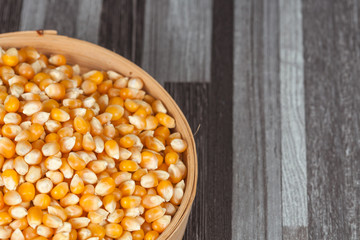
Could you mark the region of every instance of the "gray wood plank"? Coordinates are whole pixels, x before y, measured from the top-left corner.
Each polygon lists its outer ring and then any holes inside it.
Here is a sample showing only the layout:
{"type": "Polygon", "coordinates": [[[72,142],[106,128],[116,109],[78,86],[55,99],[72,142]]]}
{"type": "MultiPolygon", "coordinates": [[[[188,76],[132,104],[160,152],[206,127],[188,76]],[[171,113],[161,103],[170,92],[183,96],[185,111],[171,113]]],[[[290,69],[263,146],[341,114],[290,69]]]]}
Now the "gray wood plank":
{"type": "Polygon", "coordinates": [[[19,27],[20,21],[20,14],[23,2],[22,0],[4,0],[0,1],[0,33],[3,33],[17,31],[19,27]]]}
{"type": "Polygon", "coordinates": [[[100,19],[100,15],[102,7],[102,0],[82,0],[70,1],[26,0],[21,12],[21,17],[20,30],[52,29],[57,30],[59,34],[70,36],[96,43],[98,42],[98,35],[100,19]]]}
{"type": "Polygon", "coordinates": [[[123,56],[139,64],[142,54],[143,39],[144,11],[145,2],[141,0],[130,1],[104,0],[102,10],[100,28],[99,44],[114,51],[123,56]]]}
{"type": "Polygon", "coordinates": [[[233,166],[233,203],[232,226],[232,239],[282,239],[281,190],[281,126],[280,103],[279,56],[279,7],[277,1],[253,1],[235,0],[235,39],[234,96],[233,121],[234,125],[233,142],[234,157],[233,166]]]}
{"type": "Polygon", "coordinates": [[[71,37],[76,37],[76,31],[77,15],[79,11],[79,1],[69,0],[64,0],[60,1],[54,0],[49,0],[47,5],[44,22],[44,29],[53,29],[57,30],[59,34],[64,35],[71,37]]]}
{"type": "Polygon", "coordinates": [[[49,1],[47,0],[25,0],[21,12],[20,30],[22,31],[27,30],[32,30],[43,29],[44,27],[44,23],[46,14],[47,6],[49,1]]]}
{"type": "Polygon", "coordinates": [[[330,240],[341,239],[355,240],[360,238],[360,198],[359,177],[360,161],[359,136],[360,88],[359,78],[360,74],[359,64],[360,60],[359,37],[359,11],[358,4],[353,1],[317,1],[303,0],[304,53],[305,107],[307,146],[308,213],[309,219],[308,239],[326,239],[330,240]]]}
{"type": "Polygon", "coordinates": [[[102,6],[102,0],[79,0],[79,7],[76,24],[76,37],[80,39],[89,41],[94,43],[98,43],[99,31],[100,22],[100,18],[102,6]]]}
{"type": "MultiPolygon", "coordinates": [[[[198,168],[200,169],[198,173],[198,181],[196,197],[192,208],[185,234],[184,239],[194,240],[195,239],[207,239],[205,233],[208,226],[216,222],[206,217],[208,210],[205,203],[210,199],[214,198],[206,191],[205,186],[209,184],[206,180],[210,172],[207,164],[209,157],[210,148],[208,139],[210,134],[209,123],[209,103],[210,87],[208,83],[165,83],[165,87],[174,99],[185,115],[194,134],[199,127],[199,131],[194,136],[196,144],[198,159],[198,168]]],[[[228,223],[231,224],[229,219],[228,223]]]]}
{"type": "Polygon", "coordinates": [[[307,208],[307,190],[306,157],[305,124],[303,59],[302,26],[301,0],[288,1],[286,0],[280,0],[280,62],[281,100],[281,128],[282,136],[281,140],[282,158],[282,211],[283,239],[307,239],[307,227],[308,223],[307,208]]]}
{"type": "Polygon", "coordinates": [[[308,239],[308,228],[306,227],[295,227],[283,226],[283,235],[282,239],[285,240],[301,240],[308,239]]]}
{"type": "Polygon", "coordinates": [[[160,82],[210,82],[210,77],[211,30],[212,22],[211,14],[212,4],[212,0],[146,0],[145,16],[144,37],[144,51],[141,66],[160,82]]]}

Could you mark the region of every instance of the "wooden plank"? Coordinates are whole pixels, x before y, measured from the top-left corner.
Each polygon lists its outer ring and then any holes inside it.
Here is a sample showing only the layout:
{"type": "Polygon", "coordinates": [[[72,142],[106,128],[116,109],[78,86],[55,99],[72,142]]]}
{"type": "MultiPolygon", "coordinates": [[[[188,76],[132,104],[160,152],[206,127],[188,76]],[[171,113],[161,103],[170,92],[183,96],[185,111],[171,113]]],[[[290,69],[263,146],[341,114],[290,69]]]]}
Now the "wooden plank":
{"type": "Polygon", "coordinates": [[[308,239],[308,228],[299,226],[300,227],[295,227],[283,226],[283,235],[282,239],[285,240],[301,240],[308,239]]]}
{"type": "Polygon", "coordinates": [[[144,44],[144,52],[141,65],[146,70],[160,82],[210,82],[211,50],[211,33],[212,21],[211,17],[212,7],[212,0],[147,0],[145,11],[144,44]]]}
{"type": "Polygon", "coordinates": [[[21,13],[20,31],[31,30],[44,29],[44,23],[46,14],[47,6],[49,1],[47,0],[28,0],[24,1],[21,13]]]}
{"type": "Polygon", "coordinates": [[[317,1],[303,0],[304,53],[305,107],[307,146],[307,160],[309,239],[347,239],[354,240],[360,238],[360,224],[359,220],[360,204],[359,176],[360,162],[359,136],[360,86],[359,78],[360,74],[359,66],[360,58],[358,31],[359,15],[356,3],[352,1],[317,1]]]}
{"type": "Polygon", "coordinates": [[[57,0],[48,0],[44,21],[44,29],[56,29],[58,32],[58,34],[65,35],[71,37],[76,37],[76,29],[77,15],[79,11],[79,1],[69,0],[55,1],[57,0]]]}
{"type": "Polygon", "coordinates": [[[98,34],[101,10],[102,4],[102,0],[80,0],[68,2],[64,1],[31,0],[24,1],[24,3],[21,14],[21,19],[20,30],[54,29],[58,31],[59,34],[70,36],[96,43],[98,42],[98,34]]]}
{"type": "Polygon", "coordinates": [[[198,239],[207,239],[205,236],[206,226],[216,223],[216,219],[208,219],[207,216],[208,209],[206,207],[205,202],[213,198],[206,190],[205,187],[208,182],[206,180],[209,173],[208,163],[210,147],[208,142],[210,129],[209,128],[209,83],[165,83],[165,87],[177,103],[182,110],[186,117],[194,134],[199,127],[198,131],[194,136],[197,149],[199,173],[198,174],[198,183],[196,197],[192,208],[184,238],[189,240],[198,239]]]}
{"type": "Polygon", "coordinates": [[[234,152],[233,173],[233,192],[232,239],[282,239],[281,190],[281,126],[280,103],[279,58],[279,7],[277,1],[250,1],[236,0],[235,5],[235,43],[234,84],[234,121],[233,148],[234,152]]]}
{"type": "Polygon", "coordinates": [[[303,56],[301,0],[290,1],[284,0],[280,0],[280,57],[281,105],[281,129],[282,135],[281,139],[282,159],[282,211],[283,239],[303,240],[307,239],[307,227],[308,223],[307,208],[307,186],[306,163],[305,119],[304,96],[303,56]]]}
{"type": "Polygon", "coordinates": [[[78,12],[76,24],[76,37],[80,39],[89,41],[97,44],[99,34],[100,18],[102,6],[102,0],[79,0],[79,5],[78,12]]]}
{"type": "Polygon", "coordinates": [[[20,15],[22,4],[22,0],[3,0],[1,1],[0,2],[0,33],[10,32],[18,30],[20,22],[20,15]]]}
{"type": "Polygon", "coordinates": [[[233,57],[234,43],[234,1],[213,1],[212,19],[211,70],[211,78],[209,104],[209,127],[210,131],[209,144],[209,155],[207,165],[209,174],[206,177],[206,183],[205,190],[210,198],[204,203],[207,210],[205,230],[205,239],[231,239],[231,234],[232,198],[233,150],[231,142],[233,135],[233,130],[232,126],[233,122],[232,106],[233,96],[233,73],[234,61],[233,57]]]}
{"type": "Polygon", "coordinates": [[[140,47],[143,43],[143,35],[144,5],[145,4],[143,0],[130,1],[124,0],[119,1],[115,0],[104,0],[103,3],[101,18],[99,44],[110,49],[131,60],[139,64],[140,58],[142,55],[142,48],[140,47]]]}

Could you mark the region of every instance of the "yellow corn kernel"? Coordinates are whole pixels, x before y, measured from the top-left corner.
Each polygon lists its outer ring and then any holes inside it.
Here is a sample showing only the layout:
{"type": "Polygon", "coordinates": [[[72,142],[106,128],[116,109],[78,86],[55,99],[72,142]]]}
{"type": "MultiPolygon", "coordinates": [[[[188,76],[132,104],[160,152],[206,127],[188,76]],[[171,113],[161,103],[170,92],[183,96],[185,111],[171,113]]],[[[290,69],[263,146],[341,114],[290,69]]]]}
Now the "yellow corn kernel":
{"type": "Polygon", "coordinates": [[[184,192],[182,188],[175,187],[174,190],[174,192],[172,197],[170,201],[173,204],[177,206],[180,205],[181,202],[184,194],[184,192]]]}
{"type": "Polygon", "coordinates": [[[105,237],[106,233],[106,231],[104,227],[98,224],[92,223],[90,223],[87,228],[91,231],[93,237],[98,237],[99,239],[103,239],[105,237]]]}
{"type": "Polygon", "coordinates": [[[53,120],[61,122],[65,122],[69,120],[70,119],[70,115],[65,111],[59,108],[53,108],[51,111],[50,115],[53,120]]]}
{"type": "Polygon", "coordinates": [[[44,214],[42,220],[43,224],[48,227],[53,228],[57,228],[61,226],[62,226],[63,222],[59,217],[49,214],[44,214]]]}
{"type": "Polygon", "coordinates": [[[116,159],[119,159],[120,156],[119,147],[116,141],[114,140],[109,140],[105,142],[105,151],[107,154],[109,156],[116,159]]]}
{"type": "Polygon", "coordinates": [[[59,54],[55,54],[55,55],[50,56],[49,60],[48,58],[49,63],[54,65],[56,66],[65,65],[66,63],[66,57],[63,55],[59,54]]]}
{"type": "Polygon", "coordinates": [[[84,182],[84,183],[89,184],[95,184],[98,180],[98,178],[96,174],[89,169],[87,168],[85,168],[81,170],[76,172],[79,176],[84,182]]]}
{"type": "Polygon", "coordinates": [[[84,190],[84,183],[82,179],[80,178],[78,174],[75,174],[71,181],[70,185],[70,189],[72,193],[77,194],[81,194],[84,190]]]}
{"type": "Polygon", "coordinates": [[[150,223],[164,216],[166,210],[161,207],[162,206],[158,206],[153,208],[152,208],[146,211],[145,214],[145,218],[146,222],[150,223]]]}
{"type": "Polygon", "coordinates": [[[88,131],[83,137],[83,140],[82,145],[84,150],[87,151],[91,151],[95,150],[95,142],[93,138],[88,131]]]}
{"type": "Polygon", "coordinates": [[[23,202],[28,202],[34,199],[35,195],[35,188],[33,184],[29,182],[24,182],[26,183],[22,183],[18,188],[18,190],[17,190],[21,197],[23,202]]]}
{"type": "Polygon", "coordinates": [[[36,229],[37,234],[48,239],[54,234],[54,230],[51,228],[42,224],[43,225],[39,225],[36,229]]]}
{"type": "Polygon", "coordinates": [[[119,188],[121,192],[122,196],[127,196],[132,195],[135,190],[135,181],[131,180],[127,180],[127,181],[122,182],[119,187],[119,188]]]}
{"type": "Polygon", "coordinates": [[[144,239],[145,240],[155,240],[159,237],[159,233],[156,231],[150,231],[146,233],[144,239]]]}
{"type": "Polygon", "coordinates": [[[146,194],[142,199],[142,206],[143,206],[148,209],[151,208],[153,208],[160,205],[161,204],[165,201],[163,198],[158,195],[152,194],[146,194]]]}
{"type": "Polygon", "coordinates": [[[4,126],[3,124],[2,130],[1,128],[2,134],[3,136],[8,138],[10,139],[14,139],[21,131],[21,127],[17,125],[11,124],[5,124],[4,126]]]}
{"type": "Polygon", "coordinates": [[[145,234],[149,232],[150,231],[152,231],[151,223],[147,223],[146,220],[141,226],[141,228],[144,232],[145,234]]]}
{"type": "Polygon", "coordinates": [[[111,212],[107,218],[107,221],[111,223],[120,223],[122,220],[124,216],[124,210],[122,209],[115,209],[112,213],[111,212]]]}
{"type": "Polygon", "coordinates": [[[74,129],[78,132],[82,134],[84,134],[90,131],[90,123],[82,117],[80,116],[78,116],[74,118],[74,129]]]}
{"type": "Polygon", "coordinates": [[[85,168],[86,164],[84,160],[76,153],[75,152],[71,152],[68,157],[67,161],[71,168],[73,168],[75,170],[83,170],[85,168]]]}
{"type": "Polygon", "coordinates": [[[168,180],[162,180],[164,181],[160,181],[157,187],[157,191],[160,196],[168,202],[172,198],[174,191],[174,189],[172,183],[168,180]]]}
{"type": "Polygon", "coordinates": [[[162,217],[158,219],[153,222],[152,223],[152,228],[156,231],[160,233],[162,233],[170,223],[171,219],[171,216],[167,215],[166,215],[162,216],[162,217]]]}
{"type": "Polygon", "coordinates": [[[101,208],[97,209],[99,210],[89,212],[87,216],[90,219],[91,223],[102,224],[108,215],[109,213],[105,210],[101,208]]]}
{"type": "Polygon", "coordinates": [[[137,163],[131,160],[124,160],[122,161],[121,161],[119,165],[119,169],[122,171],[130,172],[134,172],[139,169],[139,167],[137,163]]]}
{"type": "Polygon", "coordinates": [[[171,164],[168,169],[168,173],[170,174],[170,179],[172,183],[176,183],[180,182],[183,178],[183,175],[180,169],[177,165],[173,164],[171,164]]]}
{"type": "Polygon", "coordinates": [[[5,137],[0,137],[0,154],[2,155],[6,158],[10,158],[14,156],[15,152],[15,145],[9,138],[5,137]]]}
{"type": "Polygon", "coordinates": [[[28,131],[30,132],[29,140],[28,138],[29,142],[33,142],[39,139],[40,137],[44,132],[44,127],[42,125],[35,123],[34,123],[29,127],[28,131]]]}
{"type": "Polygon", "coordinates": [[[89,184],[87,185],[85,185],[84,190],[82,194],[84,195],[87,194],[95,194],[95,187],[93,185],[89,184]]]}
{"type": "Polygon", "coordinates": [[[47,209],[49,214],[51,214],[60,218],[62,221],[66,221],[66,220],[68,216],[65,209],[60,206],[49,206],[47,209]]]}
{"type": "Polygon", "coordinates": [[[175,214],[177,210],[177,209],[172,203],[168,202],[164,203],[162,203],[161,206],[166,209],[166,213],[164,214],[172,216],[175,215],[175,214]]]}
{"type": "Polygon", "coordinates": [[[12,221],[12,218],[8,212],[0,212],[0,226],[7,225],[12,221]]]}
{"type": "Polygon", "coordinates": [[[18,229],[20,229],[22,231],[28,227],[28,223],[26,217],[23,217],[25,218],[15,220],[10,223],[9,225],[13,230],[18,229]]]}
{"type": "Polygon", "coordinates": [[[112,223],[108,223],[110,224],[106,224],[105,227],[106,236],[112,238],[117,238],[121,237],[123,230],[122,226],[120,224],[112,223]]]}
{"type": "Polygon", "coordinates": [[[9,48],[2,56],[2,61],[4,65],[12,67],[16,66],[18,64],[19,60],[18,50],[15,48],[9,48]]]}
{"type": "Polygon", "coordinates": [[[135,196],[126,196],[128,197],[123,197],[120,202],[122,207],[127,209],[130,208],[134,208],[139,206],[141,202],[141,197],[135,196]]]}
{"type": "Polygon", "coordinates": [[[142,197],[146,195],[147,193],[146,189],[144,187],[137,185],[135,186],[135,190],[133,194],[135,196],[137,196],[142,197]]]}
{"type": "Polygon", "coordinates": [[[103,81],[104,77],[102,72],[93,70],[93,71],[88,72],[83,75],[84,80],[89,80],[93,82],[97,85],[101,84],[103,81]]]}
{"type": "Polygon", "coordinates": [[[10,190],[16,190],[17,187],[19,183],[19,176],[17,172],[15,170],[11,169],[8,169],[2,172],[1,176],[2,177],[5,187],[10,190]]]}
{"type": "Polygon", "coordinates": [[[104,177],[106,178],[102,178],[97,184],[95,188],[95,194],[102,196],[104,196],[110,194],[114,191],[115,187],[115,181],[110,177],[104,177]]]}
{"type": "Polygon", "coordinates": [[[110,105],[106,108],[105,112],[112,114],[112,116],[111,120],[114,121],[118,120],[123,116],[124,112],[124,108],[122,106],[118,105],[110,105]]]}
{"type": "Polygon", "coordinates": [[[102,94],[104,94],[108,92],[108,91],[112,86],[112,81],[110,80],[106,80],[104,81],[100,84],[98,86],[98,92],[102,94]]]}
{"type": "Polygon", "coordinates": [[[88,212],[92,211],[96,211],[97,210],[102,206],[102,202],[98,196],[90,194],[84,194],[80,199],[80,205],[84,211],[88,212]]]}
{"type": "Polygon", "coordinates": [[[45,100],[43,103],[43,111],[46,112],[51,112],[51,110],[55,108],[59,108],[60,105],[59,104],[56,100],[52,99],[47,99],[49,100],[45,100]]]}
{"type": "Polygon", "coordinates": [[[156,118],[157,118],[160,124],[168,128],[174,128],[175,126],[175,122],[174,118],[173,118],[165,113],[160,112],[156,114],[156,118]]]}
{"type": "Polygon", "coordinates": [[[141,229],[141,224],[135,219],[137,218],[131,217],[124,217],[121,222],[121,225],[125,231],[136,231],[141,229]]]}
{"type": "Polygon", "coordinates": [[[175,164],[178,161],[179,157],[178,153],[174,152],[170,152],[166,154],[165,157],[165,162],[169,167],[171,164],[175,164]]]}
{"type": "Polygon", "coordinates": [[[75,217],[77,218],[73,218],[69,219],[69,223],[71,224],[73,229],[78,229],[83,228],[88,226],[90,222],[90,221],[91,220],[86,217],[75,217]]]}
{"type": "Polygon", "coordinates": [[[68,183],[64,182],[57,184],[51,191],[51,195],[54,199],[58,200],[66,196],[66,195],[69,191],[69,188],[68,183]]]}
{"type": "Polygon", "coordinates": [[[151,137],[149,136],[145,138],[145,145],[148,149],[158,152],[165,150],[165,146],[164,145],[160,140],[155,137],[151,137]]]}
{"type": "Polygon", "coordinates": [[[28,223],[31,227],[35,229],[36,227],[42,223],[42,220],[43,214],[41,209],[42,208],[34,206],[36,207],[31,207],[28,211],[27,219],[28,223]]]}
{"type": "Polygon", "coordinates": [[[51,98],[57,100],[62,100],[65,96],[65,88],[63,84],[59,83],[51,83],[53,84],[49,84],[45,89],[45,93],[51,98]]]}
{"type": "Polygon", "coordinates": [[[149,170],[153,170],[157,168],[158,166],[158,161],[157,157],[153,152],[147,151],[143,151],[141,154],[141,159],[140,166],[149,170]]]}
{"type": "Polygon", "coordinates": [[[131,233],[132,237],[133,240],[143,240],[144,238],[145,233],[144,232],[141,228],[140,230],[135,231],[131,233]]]}
{"type": "Polygon", "coordinates": [[[17,205],[21,203],[22,201],[20,194],[16,191],[12,190],[10,190],[4,194],[4,200],[5,204],[6,204],[10,206],[17,205]]]}
{"type": "Polygon", "coordinates": [[[135,181],[140,181],[142,176],[148,173],[147,169],[139,168],[141,169],[139,169],[132,174],[132,179],[135,181]]]}
{"type": "Polygon", "coordinates": [[[116,172],[112,174],[111,173],[111,177],[114,179],[116,186],[120,185],[121,183],[125,181],[130,180],[132,175],[130,174],[132,173],[124,172],[116,172]]]}
{"type": "Polygon", "coordinates": [[[180,153],[184,152],[187,148],[187,144],[185,140],[181,139],[173,139],[170,143],[171,146],[173,150],[180,153]]]}
{"type": "Polygon", "coordinates": [[[82,82],[81,87],[84,92],[85,95],[89,95],[95,92],[96,92],[97,88],[97,86],[95,82],[88,80],[86,80],[82,82]]]}
{"type": "Polygon", "coordinates": [[[48,206],[50,206],[51,199],[49,195],[45,194],[37,194],[33,200],[32,203],[33,201],[34,206],[39,207],[42,209],[47,209],[48,206]]]}
{"type": "Polygon", "coordinates": [[[5,124],[12,124],[19,125],[21,123],[22,119],[20,114],[14,113],[7,113],[4,117],[3,121],[4,121],[5,124]]]}
{"type": "Polygon", "coordinates": [[[69,206],[65,208],[65,211],[68,217],[70,218],[74,218],[82,216],[83,212],[83,211],[82,207],[81,207],[77,205],[72,205],[74,206],[69,206]]]}
{"type": "Polygon", "coordinates": [[[24,157],[25,162],[30,165],[34,165],[39,164],[42,160],[43,155],[42,154],[40,150],[38,149],[32,149],[31,151],[27,153],[24,157]]]}
{"type": "Polygon", "coordinates": [[[148,173],[141,177],[140,184],[145,188],[149,188],[156,187],[158,184],[158,179],[156,174],[152,172],[151,172],[149,173],[148,173]]]}

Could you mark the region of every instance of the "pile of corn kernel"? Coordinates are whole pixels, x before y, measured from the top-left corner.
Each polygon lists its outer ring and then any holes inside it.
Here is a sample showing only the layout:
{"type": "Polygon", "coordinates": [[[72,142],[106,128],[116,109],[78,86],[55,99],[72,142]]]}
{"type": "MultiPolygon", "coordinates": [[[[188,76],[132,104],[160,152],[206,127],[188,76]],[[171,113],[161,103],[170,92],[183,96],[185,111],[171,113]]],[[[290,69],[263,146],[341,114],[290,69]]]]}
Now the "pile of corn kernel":
{"type": "Polygon", "coordinates": [[[31,47],[0,49],[0,196],[0,239],[22,240],[65,239],[74,240],[119,239],[148,240],[156,239],[169,224],[180,204],[184,193],[186,172],[186,167],[181,159],[181,155],[188,147],[179,132],[170,131],[175,128],[175,120],[169,115],[162,102],[149,95],[142,89],[144,84],[140,78],[124,76],[113,71],[101,71],[93,70],[82,74],[78,65],[68,66],[65,56],[57,54],[47,57],[31,47]]]}

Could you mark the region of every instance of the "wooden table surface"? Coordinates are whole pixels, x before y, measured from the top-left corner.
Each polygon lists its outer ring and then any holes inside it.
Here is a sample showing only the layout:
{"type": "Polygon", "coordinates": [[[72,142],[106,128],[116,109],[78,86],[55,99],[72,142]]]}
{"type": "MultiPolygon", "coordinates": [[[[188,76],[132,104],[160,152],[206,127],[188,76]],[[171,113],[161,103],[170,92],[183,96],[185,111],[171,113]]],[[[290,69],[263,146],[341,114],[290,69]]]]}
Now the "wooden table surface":
{"type": "Polygon", "coordinates": [[[199,128],[196,138],[199,161],[199,176],[198,191],[184,239],[237,239],[254,240],[299,239],[360,240],[360,23],[360,5],[358,0],[225,0],[62,0],[0,0],[0,32],[42,29],[55,29],[61,34],[97,43],[122,55],[138,64],[164,85],[183,110],[194,132],[199,128]]]}

